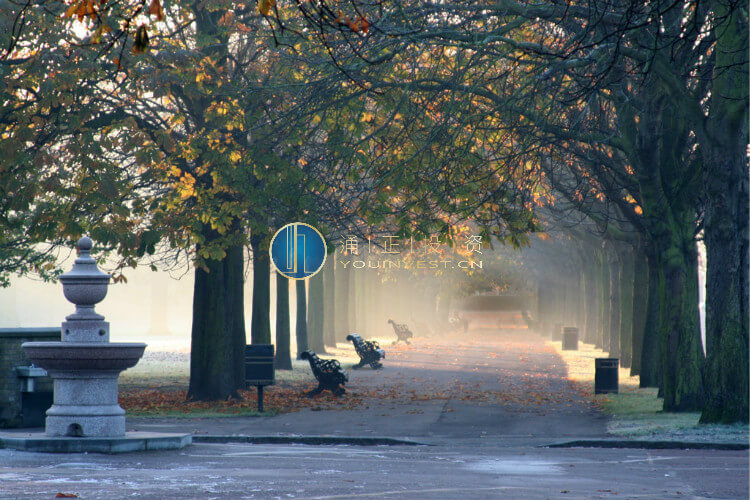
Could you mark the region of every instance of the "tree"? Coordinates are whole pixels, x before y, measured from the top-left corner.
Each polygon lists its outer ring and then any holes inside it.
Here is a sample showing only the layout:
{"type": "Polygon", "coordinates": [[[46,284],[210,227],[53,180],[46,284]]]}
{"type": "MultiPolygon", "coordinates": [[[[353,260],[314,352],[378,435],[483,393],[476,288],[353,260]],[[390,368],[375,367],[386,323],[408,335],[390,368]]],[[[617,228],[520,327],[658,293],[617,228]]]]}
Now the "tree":
{"type": "Polygon", "coordinates": [[[120,245],[124,254],[133,253],[152,243],[139,241],[134,235],[140,232],[147,207],[139,198],[158,187],[156,179],[148,173],[140,174],[130,171],[133,151],[138,148],[141,137],[134,136],[121,140],[112,149],[105,146],[118,135],[124,115],[103,112],[91,98],[96,86],[111,80],[111,71],[96,64],[91,53],[75,49],[76,37],[64,30],[54,30],[54,17],[42,9],[5,2],[2,9],[11,15],[0,17],[0,45],[6,50],[0,61],[0,74],[3,84],[0,94],[0,148],[5,152],[0,161],[0,286],[7,286],[9,275],[33,273],[49,279],[57,274],[56,260],[59,249],[72,246],[82,234],[87,233],[95,239],[99,249],[110,250],[120,245]],[[21,41],[13,38],[19,28],[11,22],[16,12],[36,28],[27,31],[21,41]]]}
{"type": "Polygon", "coordinates": [[[197,268],[195,275],[195,287],[193,299],[193,307],[194,315],[192,333],[189,394],[195,399],[213,399],[216,394],[226,394],[237,398],[237,380],[244,380],[244,353],[245,343],[243,285],[243,275],[235,273],[237,268],[242,268],[243,256],[243,248],[239,246],[231,249],[228,258],[219,261],[209,260],[206,264],[206,268],[197,268]],[[215,335],[217,331],[226,333],[222,335],[215,335]]]}
{"type": "Polygon", "coordinates": [[[292,363],[290,349],[290,321],[289,298],[289,279],[277,272],[276,273],[276,292],[277,296],[276,309],[276,354],[275,365],[276,369],[288,370],[292,370],[292,363]]]}
{"type": "Polygon", "coordinates": [[[191,371],[190,397],[200,399],[222,399],[236,396],[237,390],[244,387],[244,378],[231,370],[221,375],[205,366],[234,366],[243,359],[241,350],[224,348],[245,334],[220,326],[224,324],[243,324],[240,310],[232,305],[231,286],[215,268],[242,278],[244,271],[243,261],[232,257],[250,243],[254,267],[252,342],[270,343],[268,240],[275,217],[303,215],[320,195],[310,187],[314,174],[302,172],[301,151],[311,135],[319,132],[299,109],[310,102],[292,98],[289,85],[302,84],[302,76],[291,67],[278,64],[281,54],[270,51],[272,40],[267,36],[248,34],[246,23],[258,23],[260,18],[251,11],[238,19],[229,13],[226,6],[175,5],[167,12],[172,26],[178,27],[172,35],[153,44],[153,50],[137,59],[121,61],[116,88],[96,88],[100,109],[110,109],[122,115],[128,134],[143,138],[137,157],[137,167],[159,179],[161,190],[147,193],[145,203],[148,208],[148,247],[163,239],[173,248],[190,252],[196,267],[196,297],[210,296],[216,302],[212,308],[193,308],[193,336],[195,369],[191,371]]]}
{"type": "Polygon", "coordinates": [[[309,289],[307,333],[309,348],[318,353],[325,353],[324,325],[325,311],[324,301],[325,289],[323,272],[321,271],[309,278],[309,289]]]}
{"type": "Polygon", "coordinates": [[[297,351],[297,359],[301,359],[301,354],[309,348],[308,343],[308,325],[307,308],[306,285],[306,280],[300,279],[295,281],[296,289],[296,329],[297,351]]]}
{"type": "Polygon", "coordinates": [[[336,346],[335,325],[336,307],[335,298],[336,294],[335,289],[335,279],[334,270],[336,257],[336,253],[330,253],[328,257],[328,262],[321,271],[324,279],[324,303],[323,322],[324,345],[334,347],[336,346]]]}
{"type": "MultiPolygon", "coordinates": [[[[598,191],[620,207],[621,213],[644,233],[655,273],[649,273],[656,293],[650,294],[659,304],[657,320],[663,363],[662,384],[667,410],[696,410],[702,405],[703,391],[701,375],[702,355],[698,335],[695,267],[697,222],[701,214],[699,204],[701,160],[696,156],[692,129],[696,126],[677,114],[666,114],[670,106],[679,107],[678,98],[669,94],[670,76],[646,65],[656,45],[658,58],[665,57],[677,46],[674,66],[686,76],[694,68],[702,72],[700,53],[710,45],[709,39],[695,51],[686,39],[670,47],[657,42],[665,31],[673,42],[682,28],[681,18],[653,3],[631,12],[602,12],[590,4],[565,8],[547,3],[530,8],[511,2],[501,2],[480,19],[485,37],[474,38],[471,31],[480,29],[476,10],[484,7],[443,5],[432,8],[439,12],[417,38],[408,38],[394,51],[400,56],[411,51],[416,39],[452,56],[446,63],[395,83],[372,81],[374,88],[398,87],[427,93],[444,92],[465,94],[475,108],[489,109],[516,137],[531,131],[526,143],[537,143],[537,155],[580,149],[587,167],[594,166],[587,175],[603,188],[598,191]],[[444,27],[440,21],[448,18],[461,20],[444,27]],[[621,45],[611,44],[612,40],[623,40],[621,45]],[[527,72],[516,71],[520,64],[527,72]]],[[[684,87],[695,84],[689,77],[677,82],[684,87]]],[[[704,15],[687,7],[686,15],[704,15]]],[[[518,163],[532,159],[518,154],[518,163]]],[[[373,45],[372,55],[383,47],[373,45]]],[[[698,85],[701,97],[707,87],[698,85]]]]}
{"type": "MultiPolygon", "coordinates": [[[[683,90],[684,99],[690,103],[705,160],[703,170],[706,195],[705,238],[707,253],[706,348],[707,359],[705,375],[708,397],[700,420],[704,423],[748,422],[748,324],[750,320],[748,286],[749,281],[748,188],[746,149],[748,140],[748,13],[732,2],[716,1],[709,5],[714,18],[716,41],[711,56],[711,94],[708,114],[683,90]]],[[[711,16],[706,13],[707,25],[711,16]]]]}
{"type": "MultiPolygon", "coordinates": [[[[267,235],[255,232],[250,238],[253,254],[253,282],[251,330],[251,344],[271,344],[270,319],[270,257],[268,252],[267,235]]],[[[287,309],[288,307],[288,296],[287,298],[287,309]]]]}

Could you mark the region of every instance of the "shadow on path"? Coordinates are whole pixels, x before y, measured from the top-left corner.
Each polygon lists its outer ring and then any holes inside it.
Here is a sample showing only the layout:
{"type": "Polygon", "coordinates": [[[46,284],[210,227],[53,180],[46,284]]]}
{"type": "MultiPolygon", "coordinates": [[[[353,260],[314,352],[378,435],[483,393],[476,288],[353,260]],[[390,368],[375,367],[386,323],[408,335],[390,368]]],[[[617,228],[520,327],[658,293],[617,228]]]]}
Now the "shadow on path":
{"type": "Polygon", "coordinates": [[[539,336],[527,330],[471,330],[468,338],[459,340],[418,338],[410,345],[386,346],[385,368],[377,371],[368,368],[349,370],[348,397],[358,397],[363,401],[356,409],[338,410],[311,409],[269,417],[252,417],[180,419],[129,418],[129,429],[145,431],[181,431],[201,434],[379,436],[410,438],[430,438],[436,440],[495,438],[517,442],[606,436],[606,419],[582,393],[581,388],[568,380],[564,362],[539,336]]]}

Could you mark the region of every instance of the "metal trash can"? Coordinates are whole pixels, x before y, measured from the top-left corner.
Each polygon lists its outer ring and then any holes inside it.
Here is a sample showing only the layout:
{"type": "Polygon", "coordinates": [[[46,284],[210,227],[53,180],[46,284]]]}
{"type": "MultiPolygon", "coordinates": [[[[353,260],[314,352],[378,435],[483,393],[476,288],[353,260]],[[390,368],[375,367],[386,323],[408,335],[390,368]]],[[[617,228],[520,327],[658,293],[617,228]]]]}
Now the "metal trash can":
{"type": "Polygon", "coordinates": [[[595,358],[595,394],[610,393],[618,393],[618,384],[619,358],[595,358]]]}
{"type": "Polygon", "coordinates": [[[563,331],[562,342],[562,350],[578,350],[578,339],[579,331],[577,327],[565,327],[563,331]]]}
{"type": "Polygon", "coordinates": [[[270,344],[253,344],[245,346],[245,380],[247,387],[256,386],[258,393],[258,411],[263,411],[263,387],[267,385],[273,385],[275,382],[274,359],[274,345],[270,344]]]}

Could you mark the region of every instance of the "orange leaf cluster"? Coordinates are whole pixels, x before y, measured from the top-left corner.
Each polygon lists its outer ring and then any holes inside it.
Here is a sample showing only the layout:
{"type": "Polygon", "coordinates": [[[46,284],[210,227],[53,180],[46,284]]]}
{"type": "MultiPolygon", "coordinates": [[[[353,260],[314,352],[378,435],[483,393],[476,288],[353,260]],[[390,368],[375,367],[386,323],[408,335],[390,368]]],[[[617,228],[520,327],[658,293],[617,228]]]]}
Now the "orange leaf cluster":
{"type": "Polygon", "coordinates": [[[69,6],[64,15],[65,18],[69,18],[75,16],[80,23],[87,16],[95,20],[99,10],[99,6],[95,4],[95,0],[81,0],[75,3],[75,1],[69,6]]]}
{"type": "Polygon", "coordinates": [[[265,16],[269,15],[271,10],[276,4],[276,0],[258,0],[258,8],[260,13],[265,16]]]}
{"type": "Polygon", "coordinates": [[[154,15],[158,21],[162,21],[164,18],[164,14],[160,0],[152,0],[149,6],[147,13],[150,15],[154,15]]]}
{"type": "MultiPolygon", "coordinates": [[[[430,380],[414,379],[408,386],[400,379],[389,380],[374,388],[347,388],[347,393],[338,398],[326,391],[311,399],[305,393],[316,386],[312,382],[289,382],[265,388],[264,403],[267,410],[280,413],[286,413],[309,409],[313,411],[328,410],[349,410],[367,408],[372,404],[398,402],[402,403],[428,401],[463,401],[478,404],[510,404],[534,411],[543,411],[545,405],[568,406],[581,406],[586,398],[586,389],[571,381],[567,381],[570,391],[559,391],[550,386],[551,377],[549,373],[528,372],[521,374],[509,372],[505,373],[501,370],[498,374],[506,386],[503,390],[489,389],[480,383],[470,384],[458,379],[449,386],[430,380]]],[[[187,391],[152,388],[123,390],[120,395],[120,405],[130,412],[144,412],[155,414],[209,412],[231,416],[245,411],[257,409],[257,398],[255,389],[240,392],[242,399],[219,401],[191,401],[187,399],[187,391]]]]}
{"type": "Polygon", "coordinates": [[[365,33],[365,34],[369,32],[370,23],[365,17],[360,15],[357,19],[353,21],[349,19],[349,17],[343,14],[343,13],[340,9],[334,22],[336,24],[345,25],[349,27],[353,32],[358,33],[365,33]]]}
{"type": "MultiPolygon", "coordinates": [[[[128,411],[156,413],[209,411],[226,415],[238,414],[242,410],[257,410],[257,401],[256,390],[240,391],[242,399],[218,401],[192,401],[187,399],[187,390],[172,391],[153,388],[149,389],[123,390],[120,394],[120,405],[128,411]]],[[[305,393],[316,386],[311,383],[295,383],[266,387],[264,393],[264,405],[267,410],[283,413],[297,411],[304,409],[352,409],[361,406],[363,402],[362,396],[356,392],[350,391],[338,398],[326,391],[311,399],[305,393]]]]}

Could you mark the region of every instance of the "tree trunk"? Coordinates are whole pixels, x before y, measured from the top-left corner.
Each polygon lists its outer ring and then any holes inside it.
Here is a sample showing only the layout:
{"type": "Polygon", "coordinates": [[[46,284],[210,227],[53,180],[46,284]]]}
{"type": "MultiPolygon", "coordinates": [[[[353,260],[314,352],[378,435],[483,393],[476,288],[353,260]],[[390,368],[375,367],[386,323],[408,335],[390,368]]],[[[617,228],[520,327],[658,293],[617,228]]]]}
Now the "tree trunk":
{"type": "Polygon", "coordinates": [[[290,349],[290,321],[289,298],[289,279],[277,272],[276,275],[276,344],[275,365],[276,369],[285,370],[290,370],[293,368],[290,349]]]}
{"type": "Polygon", "coordinates": [[[355,332],[362,335],[364,333],[362,329],[360,311],[362,299],[361,291],[362,279],[362,269],[350,269],[350,291],[349,295],[350,303],[349,319],[350,333],[355,332]]]}
{"type": "Polygon", "coordinates": [[[620,323],[619,327],[620,335],[620,366],[627,368],[631,367],[632,363],[632,356],[633,348],[632,344],[633,330],[633,301],[634,265],[632,248],[628,245],[620,247],[618,253],[620,265],[620,323]]]}
{"type": "MultiPolygon", "coordinates": [[[[701,407],[703,392],[701,373],[703,358],[700,337],[698,306],[697,255],[695,241],[696,215],[700,207],[700,183],[695,156],[684,153],[689,147],[690,126],[676,108],[673,95],[654,79],[644,81],[641,95],[643,102],[639,111],[633,108],[635,99],[618,106],[618,115],[638,114],[637,132],[628,138],[634,150],[630,153],[641,195],[642,221],[649,248],[650,279],[655,283],[657,320],[661,378],[660,392],[664,396],[664,411],[692,411],[701,407]]],[[[648,351],[652,325],[648,323],[643,348],[644,354],[648,351]]],[[[650,369],[644,363],[641,368],[641,384],[650,369]]],[[[627,135],[631,127],[625,126],[620,129],[627,135]]],[[[648,322],[652,320],[650,310],[648,322]]]]}
{"type": "Polygon", "coordinates": [[[207,401],[239,397],[238,390],[244,388],[244,360],[245,336],[243,300],[244,274],[243,245],[237,245],[228,249],[225,257],[221,261],[210,260],[206,262],[207,269],[196,268],[195,273],[191,343],[190,379],[188,395],[188,399],[207,401]]]}
{"type": "Polygon", "coordinates": [[[618,254],[613,245],[607,253],[608,255],[607,261],[609,272],[609,297],[610,301],[609,334],[609,357],[620,358],[620,324],[621,318],[620,277],[620,269],[621,265],[618,254]]]}
{"type": "Polygon", "coordinates": [[[747,422],[749,417],[748,406],[748,299],[749,266],[748,257],[748,192],[747,167],[742,149],[715,153],[713,159],[714,167],[706,177],[707,202],[704,229],[707,255],[706,298],[706,353],[707,359],[705,376],[707,396],[700,423],[719,423],[747,422]]]}
{"type": "Polygon", "coordinates": [[[588,253],[587,258],[583,265],[584,272],[586,312],[585,327],[583,335],[583,341],[593,345],[596,341],[597,333],[600,329],[599,322],[599,296],[597,275],[595,266],[592,262],[591,253],[588,253]]]}
{"type": "MultiPolygon", "coordinates": [[[[538,323],[538,334],[549,337],[552,325],[552,311],[553,307],[552,302],[552,295],[551,290],[547,283],[540,280],[537,292],[538,305],[539,315],[537,325],[538,323]]],[[[442,295],[439,305],[440,307],[442,304],[442,295]]]]}
{"type": "Polygon", "coordinates": [[[649,254],[647,259],[648,273],[648,284],[646,318],[644,325],[641,358],[640,387],[660,387],[662,378],[662,367],[660,363],[661,356],[660,352],[661,348],[659,340],[659,288],[664,279],[663,272],[657,263],[655,255],[649,254]]]}
{"type": "Polygon", "coordinates": [[[555,277],[551,284],[551,286],[553,309],[552,322],[553,326],[559,323],[564,324],[565,307],[564,300],[564,296],[561,291],[558,279],[555,277]]]}
{"type": "MultiPolygon", "coordinates": [[[[447,332],[448,325],[448,321],[450,305],[450,297],[446,291],[441,291],[439,297],[438,307],[437,312],[437,317],[438,327],[441,333],[447,332]]],[[[391,317],[394,321],[398,322],[400,321],[396,318],[391,317]]],[[[393,333],[392,331],[388,333],[393,333]]]]}
{"type": "Polygon", "coordinates": [[[576,273],[577,290],[576,297],[576,318],[575,325],[579,330],[579,338],[583,338],[585,335],[586,319],[586,281],[583,269],[585,263],[581,260],[579,260],[579,266],[576,273]]]}
{"type": "Polygon", "coordinates": [[[308,349],[307,321],[306,294],[306,280],[302,279],[300,280],[296,280],[296,329],[297,351],[297,359],[301,359],[301,354],[308,349]]]}
{"type": "Polygon", "coordinates": [[[324,326],[324,278],[322,273],[319,272],[310,278],[308,317],[308,333],[309,347],[318,354],[325,353],[324,334],[323,330],[324,326]]]}
{"type": "Polygon", "coordinates": [[[703,356],[700,334],[698,302],[697,253],[695,242],[692,237],[692,225],[683,228],[688,233],[682,232],[684,242],[680,248],[673,246],[664,254],[664,279],[660,284],[660,335],[664,405],[664,411],[697,411],[703,407],[704,399],[702,376],[703,356]]]}
{"type": "Polygon", "coordinates": [[[347,305],[347,324],[349,329],[343,336],[342,340],[346,341],[346,336],[356,331],[357,313],[356,306],[358,294],[357,281],[358,283],[357,274],[357,270],[353,269],[350,264],[349,270],[345,271],[347,283],[348,296],[347,305]]]}
{"type": "Polygon", "coordinates": [[[713,136],[702,139],[710,153],[704,155],[704,182],[706,198],[705,225],[704,229],[707,254],[706,350],[707,360],[705,375],[707,396],[700,423],[724,422],[748,422],[748,368],[749,276],[748,179],[746,149],[748,142],[748,74],[747,14],[745,10],[716,1],[717,37],[715,52],[716,59],[707,132],[713,136]]]}
{"type": "Polygon", "coordinates": [[[335,326],[336,328],[335,319],[336,315],[335,300],[335,285],[334,270],[335,254],[333,254],[322,270],[324,281],[324,333],[324,344],[331,347],[336,347],[335,326]]]}
{"type": "Polygon", "coordinates": [[[648,265],[647,257],[640,247],[635,251],[634,258],[633,301],[633,324],[632,357],[631,376],[641,375],[641,368],[648,303],[649,284],[648,265]]]}
{"type": "Polygon", "coordinates": [[[349,303],[350,299],[349,290],[348,270],[341,264],[337,261],[334,273],[335,275],[335,322],[336,328],[335,332],[336,342],[346,342],[346,336],[350,334],[349,319],[349,303]]]}
{"type": "Polygon", "coordinates": [[[360,294],[358,304],[358,322],[361,334],[367,338],[372,337],[372,328],[369,310],[369,306],[372,300],[371,293],[371,289],[369,286],[369,281],[371,270],[365,269],[358,271],[361,273],[360,280],[360,294]]]}
{"type": "Polygon", "coordinates": [[[270,315],[270,260],[267,243],[263,244],[266,235],[260,233],[251,236],[250,240],[252,249],[253,259],[253,288],[251,326],[251,344],[271,344],[270,315]]]}
{"type": "Polygon", "coordinates": [[[599,257],[597,262],[599,269],[600,291],[600,320],[601,328],[597,340],[596,347],[608,353],[610,349],[609,343],[610,311],[610,286],[609,269],[606,252],[602,250],[598,252],[599,257]]]}

